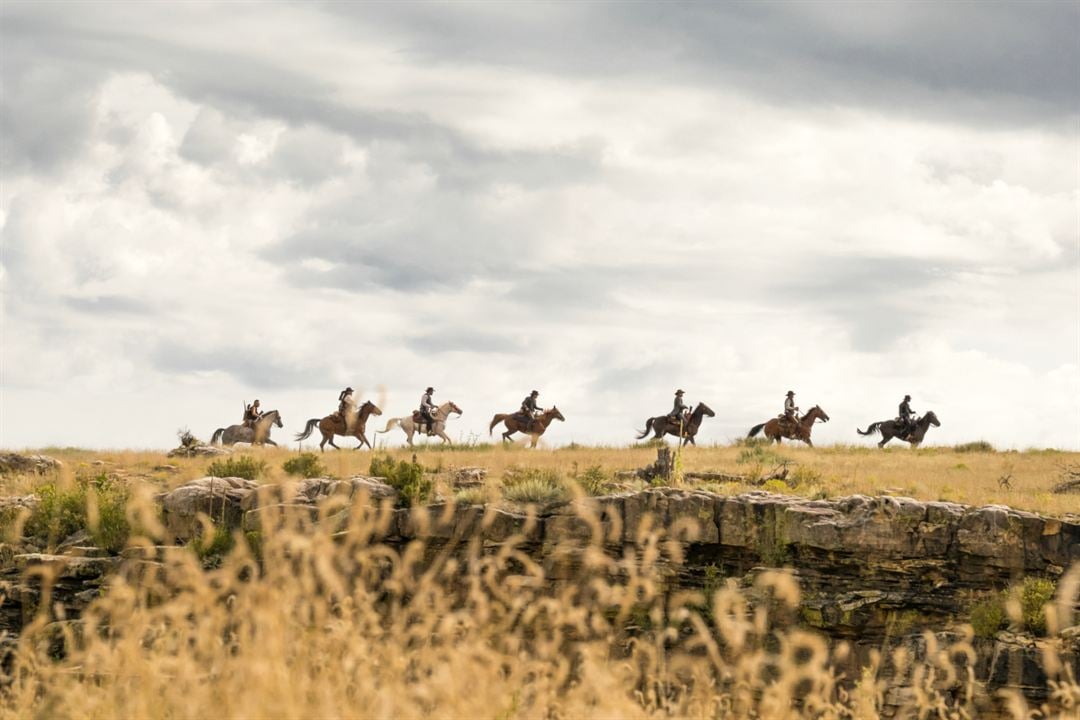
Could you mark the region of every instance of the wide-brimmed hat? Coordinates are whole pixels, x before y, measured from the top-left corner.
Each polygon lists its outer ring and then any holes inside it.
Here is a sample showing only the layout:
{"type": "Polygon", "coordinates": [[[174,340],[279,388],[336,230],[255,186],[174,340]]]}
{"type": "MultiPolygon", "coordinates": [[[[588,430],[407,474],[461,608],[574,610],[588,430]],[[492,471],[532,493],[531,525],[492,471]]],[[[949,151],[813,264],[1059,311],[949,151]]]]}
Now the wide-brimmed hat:
{"type": "Polygon", "coordinates": [[[794,391],[789,390],[788,392],[787,390],[787,396],[792,396],[795,394],[794,391]]]}
{"type": "Polygon", "coordinates": [[[539,391],[535,390],[532,390],[531,392],[531,396],[537,396],[539,395],[539,391]]]}
{"type": "Polygon", "coordinates": [[[908,394],[907,394],[904,396],[904,400],[907,401],[911,400],[912,399],[910,395],[908,394]]]}
{"type": "Polygon", "coordinates": [[[352,392],[353,392],[353,388],[351,387],[345,387],[347,388],[343,391],[347,393],[352,392]]]}
{"type": "Polygon", "coordinates": [[[429,393],[433,393],[435,391],[433,387],[427,387],[425,392],[429,393]]]}

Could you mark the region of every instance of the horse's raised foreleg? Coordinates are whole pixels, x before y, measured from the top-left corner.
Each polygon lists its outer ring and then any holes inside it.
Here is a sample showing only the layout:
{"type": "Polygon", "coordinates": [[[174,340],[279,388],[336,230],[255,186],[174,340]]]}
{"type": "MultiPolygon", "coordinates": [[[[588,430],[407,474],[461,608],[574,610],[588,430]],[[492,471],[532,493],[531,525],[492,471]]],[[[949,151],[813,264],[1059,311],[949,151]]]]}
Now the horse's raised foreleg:
{"type": "Polygon", "coordinates": [[[515,430],[509,430],[506,432],[502,433],[502,438],[504,442],[511,442],[512,440],[511,436],[517,431],[515,430]]]}

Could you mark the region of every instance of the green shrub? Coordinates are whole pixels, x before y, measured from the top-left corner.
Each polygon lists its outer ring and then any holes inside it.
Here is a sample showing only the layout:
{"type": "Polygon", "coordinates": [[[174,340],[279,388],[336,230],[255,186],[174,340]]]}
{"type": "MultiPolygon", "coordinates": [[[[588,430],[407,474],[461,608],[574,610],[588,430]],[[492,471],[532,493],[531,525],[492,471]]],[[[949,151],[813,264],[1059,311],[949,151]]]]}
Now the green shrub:
{"type": "Polygon", "coordinates": [[[197,537],[192,544],[193,548],[200,559],[205,560],[211,557],[224,557],[235,545],[235,535],[230,529],[222,526],[215,526],[213,535],[197,537]]]}
{"type": "Polygon", "coordinates": [[[989,639],[1006,626],[1007,616],[1004,605],[1004,594],[998,593],[975,604],[970,611],[970,623],[976,637],[989,639]]]}
{"type": "Polygon", "coordinates": [[[955,445],[953,448],[954,452],[961,453],[990,453],[995,452],[995,448],[987,441],[978,441],[955,445]]]}
{"type": "Polygon", "coordinates": [[[1024,627],[1036,635],[1046,635],[1046,619],[1044,607],[1052,601],[1056,588],[1055,582],[1049,579],[1034,577],[1026,577],[1019,589],[1019,597],[1024,627]]]}
{"type": "Polygon", "coordinates": [[[561,502],[569,499],[570,493],[565,480],[557,470],[549,468],[524,468],[512,465],[504,474],[503,481],[504,497],[511,502],[543,504],[561,502]]]}
{"type": "Polygon", "coordinates": [[[372,458],[369,470],[371,476],[384,478],[388,484],[399,491],[399,504],[405,505],[426,503],[430,500],[434,487],[434,481],[424,473],[424,468],[419,463],[402,461],[396,462],[388,455],[381,458],[377,457],[372,458]]]}
{"type": "Polygon", "coordinates": [[[472,487],[460,490],[455,495],[454,499],[455,503],[462,505],[479,505],[488,503],[488,493],[485,487],[472,487]]]}
{"type": "Polygon", "coordinates": [[[579,473],[575,470],[571,477],[581,488],[585,493],[591,496],[597,496],[605,494],[611,481],[609,476],[600,465],[593,465],[579,473]]]}
{"type": "Polygon", "coordinates": [[[315,478],[325,475],[326,470],[317,454],[306,452],[285,461],[282,466],[285,472],[291,475],[295,475],[306,478],[315,478]]]}
{"type": "Polygon", "coordinates": [[[524,504],[548,504],[562,502],[569,498],[569,493],[564,484],[552,482],[549,478],[541,477],[532,477],[516,483],[504,489],[504,496],[508,501],[524,504]]]}
{"type": "Polygon", "coordinates": [[[27,520],[24,530],[26,536],[54,546],[76,532],[86,530],[96,545],[111,552],[118,552],[124,548],[132,532],[125,513],[129,495],[127,486],[103,474],[90,479],[80,478],[73,483],[62,487],[52,482],[41,485],[37,491],[40,501],[27,520]],[[95,522],[91,523],[90,502],[96,504],[95,522]]]}
{"type": "Polygon", "coordinates": [[[265,462],[250,456],[240,456],[216,460],[209,465],[206,471],[208,475],[221,478],[228,477],[236,477],[255,481],[265,473],[267,466],[265,462]]]}

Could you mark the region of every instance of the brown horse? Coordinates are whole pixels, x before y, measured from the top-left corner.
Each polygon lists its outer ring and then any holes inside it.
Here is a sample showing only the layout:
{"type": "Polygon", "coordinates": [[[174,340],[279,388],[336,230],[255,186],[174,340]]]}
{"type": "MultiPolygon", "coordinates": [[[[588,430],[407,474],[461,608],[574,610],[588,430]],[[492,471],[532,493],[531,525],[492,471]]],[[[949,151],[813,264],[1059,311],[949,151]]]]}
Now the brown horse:
{"type": "Polygon", "coordinates": [[[766,437],[770,440],[774,440],[777,444],[781,444],[783,438],[803,441],[812,448],[811,433],[815,420],[820,419],[824,422],[829,422],[829,417],[819,406],[815,405],[800,419],[794,428],[785,423],[781,422],[782,418],[774,418],[764,423],[755,426],[749,431],[747,438],[753,437],[763,429],[766,437]]]}
{"type": "Polygon", "coordinates": [[[638,435],[637,439],[643,439],[651,432],[655,432],[654,439],[659,439],[668,434],[681,438],[681,445],[685,446],[688,442],[696,446],[695,437],[700,427],[704,416],[714,417],[715,413],[704,403],[699,403],[692,412],[688,421],[684,427],[681,422],[673,422],[670,416],[658,416],[647,419],[645,430],[638,435]]]}
{"type": "Polygon", "coordinates": [[[857,428],[857,432],[861,435],[870,435],[876,432],[881,432],[882,440],[877,444],[881,448],[894,437],[910,443],[912,448],[918,447],[923,440],[930,426],[939,427],[940,423],[935,413],[931,410],[914,423],[914,428],[907,434],[901,423],[895,420],[882,421],[871,424],[865,432],[857,428]]]}
{"type": "Polygon", "coordinates": [[[336,449],[342,449],[333,442],[334,435],[351,436],[357,438],[360,442],[356,449],[362,449],[365,443],[369,448],[373,449],[365,434],[366,421],[370,415],[382,415],[381,411],[372,401],[365,401],[359,408],[358,416],[353,425],[352,432],[347,432],[344,419],[337,413],[321,418],[310,419],[307,423],[304,431],[296,435],[295,440],[300,441],[306,440],[312,433],[313,428],[317,425],[322,435],[322,440],[319,446],[321,451],[324,451],[326,442],[336,449]]]}
{"type": "Polygon", "coordinates": [[[546,430],[553,420],[565,421],[564,417],[558,409],[553,406],[528,423],[519,413],[496,414],[490,424],[489,429],[489,435],[493,432],[494,427],[503,421],[508,431],[501,434],[504,441],[510,441],[513,434],[519,432],[531,436],[531,443],[530,447],[535,448],[539,438],[546,430]]]}

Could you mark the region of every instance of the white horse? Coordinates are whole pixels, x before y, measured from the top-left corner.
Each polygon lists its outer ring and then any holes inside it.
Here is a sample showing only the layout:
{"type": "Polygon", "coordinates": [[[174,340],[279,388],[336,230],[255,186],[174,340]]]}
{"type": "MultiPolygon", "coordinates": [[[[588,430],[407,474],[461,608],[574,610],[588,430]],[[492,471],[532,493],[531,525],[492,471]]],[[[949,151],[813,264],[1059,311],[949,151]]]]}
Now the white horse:
{"type": "MultiPolygon", "coordinates": [[[[440,437],[446,443],[452,444],[450,437],[445,434],[446,422],[451,413],[462,414],[462,410],[453,402],[446,402],[439,406],[433,414],[435,421],[432,428],[432,433],[440,437]]],[[[376,431],[377,434],[386,433],[396,426],[400,427],[405,432],[409,446],[413,446],[413,436],[419,429],[421,422],[418,410],[410,416],[389,419],[383,431],[376,431]]]]}

